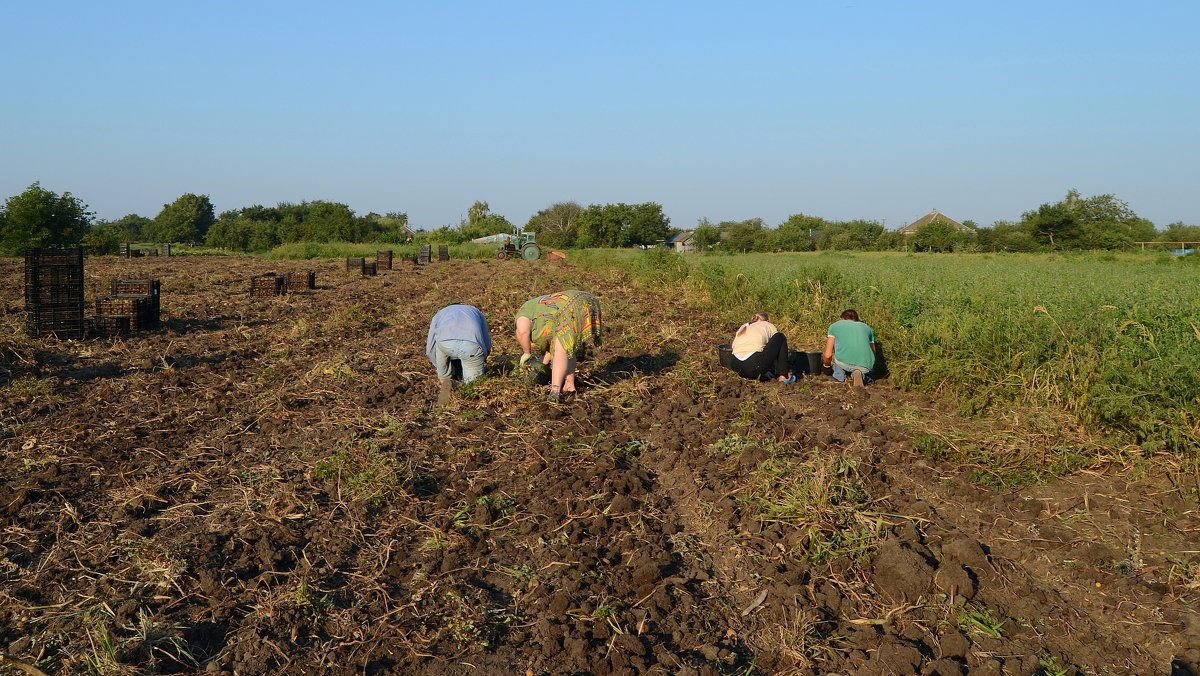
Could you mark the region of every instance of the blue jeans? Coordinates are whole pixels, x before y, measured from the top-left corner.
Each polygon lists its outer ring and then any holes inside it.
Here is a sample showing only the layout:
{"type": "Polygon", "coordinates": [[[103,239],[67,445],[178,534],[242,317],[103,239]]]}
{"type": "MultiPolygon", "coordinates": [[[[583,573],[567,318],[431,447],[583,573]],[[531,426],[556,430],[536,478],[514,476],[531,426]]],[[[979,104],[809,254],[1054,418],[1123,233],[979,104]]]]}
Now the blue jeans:
{"type": "Polygon", "coordinates": [[[440,380],[450,379],[453,375],[453,369],[452,360],[458,360],[461,365],[464,382],[470,382],[483,374],[486,357],[481,346],[474,342],[466,340],[441,340],[434,344],[435,365],[440,380]]]}
{"type": "Polygon", "coordinates": [[[864,384],[871,382],[870,369],[863,367],[842,362],[834,359],[832,367],[832,374],[833,378],[840,382],[844,382],[854,370],[862,371],[864,384]]]}

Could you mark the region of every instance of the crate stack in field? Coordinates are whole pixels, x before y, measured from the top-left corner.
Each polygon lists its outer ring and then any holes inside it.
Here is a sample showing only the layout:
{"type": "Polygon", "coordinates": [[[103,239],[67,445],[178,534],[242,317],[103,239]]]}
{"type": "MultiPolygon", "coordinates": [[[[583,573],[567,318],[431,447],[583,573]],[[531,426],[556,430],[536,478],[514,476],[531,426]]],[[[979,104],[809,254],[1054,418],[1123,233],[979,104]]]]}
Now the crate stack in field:
{"type": "Polygon", "coordinates": [[[440,262],[448,262],[450,259],[450,257],[448,249],[448,245],[439,245],[438,258],[440,262]]]}
{"type": "Polygon", "coordinates": [[[419,264],[429,264],[431,261],[431,245],[421,245],[419,253],[419,264]]]}
{"type": "Polygon", "coordinates": [[[312,271],[306,272],[290,272],[285,275],[284,292],[291,293],[303,290],[312,290],[316,288],[315,279],[316,273],[312,271]]]}
{"type": "Polygon", "coordinates": [[[84,304],[83,253],[81,247],[62,249],[39,248],[27,250],[25,258],[25,308],[27,312],[27,332],[31,337],[54,336],[61,339],[82,339],[84,335],[84,304]]]}
{"type": "Polygon", "coordinates": [[[361,272],[363,276],[376,276],[378,271],[378,261],[369,261],[371,262],[364,261],[361,272]]]}
{"type": "Polygon", "coordinates": [[[365,258],[361,257],[346,257],[346,272],[352,272],[356,271],[361,272],[363,266],[365,262],[365,258]]]}
{"type": "Polygon", "coordinates": [[[95,323],[97,330],[102,333],[120,334],[158,328],[160,321],[160,283],[158,279],[141,279],[137,280],[113,280],[109,297],[97,299],[95,323]]]}
{"type": "Polygon", "coordinates": [[[119,256],[126,258],[143,257],[146,253],[140,249],[135,249],[131,243],[121,243],[119,246],[119,256]]]}
{"type": "Polygon", "coordinates": [[[286,294],[287,286],[287,278],[272,272],[268,272],[251,278],[250,293],[251,297],[268,297],[286,294]]]}
{"type": "Polygon", "coordinates": [[[161,250],[161,254],[166,257],[170,257],[172,255],[171,250],[171,244],[167,243],[162,245],[161,250]]]}
{"type": "Polygon", "coordinates": [[[382,251],[377,251],[376,260],[377,270],[389,270],[393,269],[393,250],[384,250],[382,251]]]}

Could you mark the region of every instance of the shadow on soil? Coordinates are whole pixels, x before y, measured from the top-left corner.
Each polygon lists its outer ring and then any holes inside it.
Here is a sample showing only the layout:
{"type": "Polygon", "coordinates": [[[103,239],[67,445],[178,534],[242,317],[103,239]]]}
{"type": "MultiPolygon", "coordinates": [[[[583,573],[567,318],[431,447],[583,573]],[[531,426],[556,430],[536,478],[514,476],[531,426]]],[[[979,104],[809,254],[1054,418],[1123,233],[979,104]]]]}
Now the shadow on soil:
{"type": "Polygon", "coordinates": [[[655,354],[646,354],[631,356],[620,356],[613,359],[598,368],[594,373],[594,378],[598,382],[610,385],[634,375],[656,375],[675,365],[679,361],[680,355],[672,350],[665,350],[655,354]]]}

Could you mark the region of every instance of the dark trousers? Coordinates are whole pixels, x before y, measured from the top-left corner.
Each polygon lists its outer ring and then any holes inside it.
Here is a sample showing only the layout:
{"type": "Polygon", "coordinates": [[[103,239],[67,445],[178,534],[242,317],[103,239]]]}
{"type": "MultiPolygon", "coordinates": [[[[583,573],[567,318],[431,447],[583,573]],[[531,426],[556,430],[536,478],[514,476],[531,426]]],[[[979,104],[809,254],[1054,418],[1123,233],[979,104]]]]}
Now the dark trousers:
{"type": "Polygon", "coordinates": [[[733,359],[732,369],[744,378],[753,379],[761,379],[768,374],[772,377],[780,375],[786,375],[791,371],[788,363],[789,351],[787,341],[783,333],[776,333],[768,341],[762,350],[751,355],[746,360],[733,359]]]}

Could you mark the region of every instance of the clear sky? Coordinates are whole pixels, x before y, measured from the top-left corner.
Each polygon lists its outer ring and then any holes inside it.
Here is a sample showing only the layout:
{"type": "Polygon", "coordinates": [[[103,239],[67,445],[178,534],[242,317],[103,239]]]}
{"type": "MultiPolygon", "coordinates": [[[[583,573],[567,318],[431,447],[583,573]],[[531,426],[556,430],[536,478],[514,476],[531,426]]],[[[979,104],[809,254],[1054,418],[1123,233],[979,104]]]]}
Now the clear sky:
{"type": "Polygon", "coordinates": [[[347,203],[356,213],[404,211],[417,228],[456,224],[476,199],[518,225],[551,203],[659,202],[675,227],[757,217],[774,226],[796,212],[836,219],[867,218],[897,228],[935,207],[955,218],[987,225],[1062,198],[1073,187],[1087,195],[1113,193],[1160,227],[1177,220],[1200,225],[1200,1],[1067,1],[945,2],[837,0],[826,2],[329,2],[245,0],[0,1],[0,200],[20,193],[35,181],[53,192],[71,192],[105,220],[133,213],[151,217],[183,193],[207,194],[217,210],[320,199],[347,203]]]}

